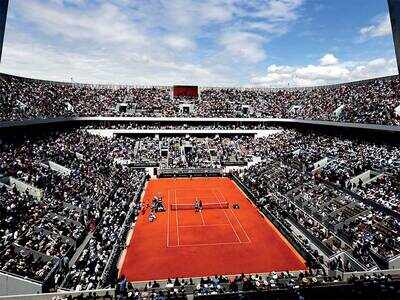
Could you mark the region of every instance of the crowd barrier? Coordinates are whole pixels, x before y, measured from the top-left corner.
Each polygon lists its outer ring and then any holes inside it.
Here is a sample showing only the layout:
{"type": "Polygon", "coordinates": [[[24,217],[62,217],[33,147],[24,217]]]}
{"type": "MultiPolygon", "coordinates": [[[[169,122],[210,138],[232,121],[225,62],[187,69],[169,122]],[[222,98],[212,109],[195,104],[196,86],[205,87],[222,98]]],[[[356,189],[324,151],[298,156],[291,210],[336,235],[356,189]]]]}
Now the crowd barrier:
{"type": "Polygon", "coordinates": [[[82,299],[95,299],[88,297],[91,296],[95,293],[97,297],[96,299],[115,299],[115,289],[96,289],[98,290],[82,291],[62,291],[55,293],[41,293],[39,294],[31,292],[30,294],[26,294],[22,293],[18,295],[8,296],[0,296],[0,300],[42,300],[67,299],[69,296],[71,300],[77,299],[81,300],[82,299]],[[109,295],[111,298],[104,296],[109,295]]]}
{"type": "Polygon", "coordinates": [[[335,253],[332,249],[328,247],[324,244],[311,233],[310,233],[308,229],[307,229],[302,225],[295,220],[292,216],[288,215],[284,216],[287,217],[293,225],[294,224],[307,238],[308,239],[315,245],[328,257],[330,257],[334,255],[335,253]]]}
{"type": "Polygon", "coordinates": [[[364,198],[361,196],[343,187],[328,181],[322,181],[327,185],[333,187],[334,189],[338,189],[345,193],[350,195],[359,201],[367,205],[372,207],[377,210],[380,211],[384,212],[384,213],[393,217],[398,220],[400,220],[400,213],[399,213],[384,206],[376,202],[369,199],[364,198]]]}
{"type": "Polygon", "coordinates": [[[13,177],[9,177],[9,185],[13,187],[14,185],[20,193],[24,193],[26,192],[37,199],[39,199],[39,200],[43,198],[43,192],[42,190],[35,187],[20,180],[13,177]]]}
{"type": "Polygon", "coordinates": [[[135,168],[142,168],[155,167],[159,167],[159,162],[145,161],[136,161],[128,159],[115,158],[114,161],[115,164],[118,164],[127,166],[135,168]]]}
{"type": "Polygon", "coordinates": [[[273,300],[296,300],[300,299],[315,300],[341,300],[345,299],[360,300],[370,299],[383,300],[392,300],[399,299],[400,281],[368,281],[360,280],[350,283],[336,283],[304,286],[289,288],[260,289],[242,290],[235,292],[205,294],[195,293],[194,299],[208,299],[212,300],[227,299],[249,299],[262,300],[266,299],[273,300]]]}
{"type": "Polygon", "coordinates": [[[159,177],[163,178],[164,177],[194,177],[198,176],[203,177],[201,176],[208,177],[218,177],[223,175],[223,171],[220,169],[160,169],[159,172],[159,177]]]}
{"type": "MultiPolygon", "coordinates": [[[[61,258],[49,256],[43,253],[14,244],[15,251],[27,253],[31,254],[35,259],[40,258],[42,261],[47,262],[52,261],[53,265],[50,271],[46,275],[46,276],[42,282],[37,281],[29,278],[29,279],[18,275],[9,273],[4,271],[0,271],[1,276],[0,279],[0,286],[4,286],[4,281],[8,281],[11,279],[12,282],[21,282],[21,286],[25,287],[24,293],[28,293],[37,292],[39,285],[40,287],[40,292],[47,292],[51,290],[54,286],[54,279],[55,275],[59,269],[61,264],[61,258]],[[31,291],[28,291],[30,287],[31,291]]],[[[7,295],[11,295],[21,293],[20,288],[17,284],[13,285],[7,285],[7,295]]],[[[71,245],[66,254],[66,256],[70,256],[74,253],[75,245],[71,245]]]]}
{"type": "MultiPolygon", "coordinates": [[[[0,271],[0,296],[4,296],[18,294],[33,294],[42,293],[42,283],[31,280],[28,280],[20,276],[15,276],[17,275],[6,273],[8,272],[0,271]]],[[[19,298],[14,298],[17,299],[19,298]]]]}
{"type": "Polygon", "coordinates": [[[68,118],[64,117],[50,118],[29,120],[17,121],[6,121],[0,122],[0,133],[9,134],[17,134],[22,133],[26,134],[28,129],[33,131],[45,128],[77,127],[87,125],[109,125],[117,123],[158,124],[170,124],[207,125],[218,125],[231,124],[242,125],[255,124],[273,126],[281,126],[327,130],[332,134],[342,133],[357,134],[365,136],[363,137],[383,140],[389,138],[395,141],[398,137],[400,133],[400,126],[393,126],[372,124],[350,123],[344,122],[318,121],[298,119],[268,118],[203,118],[195,117],[191,118],[171,117],[72,117],[68,118]]]}
{"type": "Polygon", "coordinates": [[[248,163],[245,161],[223,161],[222,160],[221,165],[225,167],[234,166],[247,166],[248,163]]]}
{"type": "Polygon", "coordinates": [[[54,162],[50,161],[48,161],[48,162],[50,169],[55,171],[63,175],[63,176],[67,176],[71,175],[72,171],[72,170],[68,168],[54,162]]]}

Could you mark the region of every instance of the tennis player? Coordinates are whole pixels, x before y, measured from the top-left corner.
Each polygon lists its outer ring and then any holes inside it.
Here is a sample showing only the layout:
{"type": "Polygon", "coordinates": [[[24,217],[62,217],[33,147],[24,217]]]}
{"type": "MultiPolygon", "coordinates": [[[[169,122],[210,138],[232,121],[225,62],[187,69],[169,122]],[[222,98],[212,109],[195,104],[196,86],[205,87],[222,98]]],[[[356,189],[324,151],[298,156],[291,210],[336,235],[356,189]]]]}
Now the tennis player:
{"type": "Polygon", "coordinates": [[[200,208],[200,204],[197,198],[196,199],[194,204],[195,212],[199,212],[200,208]]]}

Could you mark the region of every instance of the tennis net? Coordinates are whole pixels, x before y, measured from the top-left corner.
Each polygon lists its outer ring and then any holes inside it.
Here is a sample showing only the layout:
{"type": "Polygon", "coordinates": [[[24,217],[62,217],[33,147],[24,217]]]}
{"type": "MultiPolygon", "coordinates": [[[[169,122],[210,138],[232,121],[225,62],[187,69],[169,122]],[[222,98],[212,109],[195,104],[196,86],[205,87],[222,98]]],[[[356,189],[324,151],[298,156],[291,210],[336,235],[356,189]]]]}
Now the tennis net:
{"type": "MultiPolygon", "coordinates": [[[[205,209],[225,209],[229,208],[229,203],[227,202],[222,202],[218,203],[203,203],[202,208],[205,209]]],[[[170,206],[171,210],[194,210],[195,208],[194,202],[193,204],[181,204],[177,203],[179,204],[171,204],[170,206]]]]}

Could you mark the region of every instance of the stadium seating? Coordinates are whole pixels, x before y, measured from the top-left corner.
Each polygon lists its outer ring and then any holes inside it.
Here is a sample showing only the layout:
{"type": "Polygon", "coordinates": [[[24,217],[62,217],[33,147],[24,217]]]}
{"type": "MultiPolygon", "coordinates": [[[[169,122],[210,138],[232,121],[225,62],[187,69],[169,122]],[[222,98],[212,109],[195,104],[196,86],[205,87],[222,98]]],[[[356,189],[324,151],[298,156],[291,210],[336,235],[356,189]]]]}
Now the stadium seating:
{"type": "Polygon", "coordinates": [[[0,110],[0,121],[77,116],[105,116],[168,117],[232,117],[257,117],[286,118],[391,125],[400,125],[399,112],[400,100],[395,96],[399,94],[400,83],[398,77],[379,78],[363,82],[344,84],[333,86],[299,89],[235,89],[203,88],[198,99],[193,98],[171,97],[170,87],[139,88],[135,87],[112,87],[49,82],[29,79],[4,74],[0,76],[0,88],[3,105],[0,110]],[[193,109],[189,113],[182,111],[181,107],[182,103],[193,105],[193,109]]]}
{"type": "MultiPolygon", "coordinates": [[[[184,296],[189,288],[197,295],[280,288],[290,289],[309,282],[325,285],[344,281],[336,276],[342,272],[378,272],[400,265],[400,151],[398,145],[354,136],[323,133],[305,129],[289,129],[254,123],[245,126],[235,123],[204,125],[177,123],[165,125],[134,122],[112,124],[92,124],[77,128],[47,130],[19,137],[5,136],[0,138],[0,268],[2,272],[42,283],[52,289],[61,288],[78,291],[107,287],[116,280],[116,261],[123,250],[127,233],[141,210],[140,197],[149,167],[157,167],[176,176],[176,170],[192,170],[194,174],[221,173],[225,166],[227,175],[236,177],[254,197],[253,202],[262,211],[279,221],[284,228],[287,239],[298,242],[305,256],[314,257],[310,273],[299,275],[285,273],[235,278],[232,283],[223,276],[193,284],[186,280],[168,291],[150,286],[143,289],[126,287],[132,295],[167,293],[184,296]],[[114,134],[112,138],[94,134],[93,129],[102,131],[107,129],[162,130],[195,130],[199,131],[232,130],[234,134],[205,134],[201,135],[179,134],[114,134]],[[258,131],[275,130],[271,135],[239,134],[242,129],[258,131]]],[[[283,90],[202,88],[200,98],[172,98],[169,87],[144,88],[95,86],[39,81],[2,74],[0,78],[1,100],[0,121],[22,121],[44,118],[83,116],[217,117],[254,118],[266,117],[332,121],[387,125],[400,125],[400,120],[396,112],[400,83],[397,76],[329,87],[283,90]],[[188,113],[181,110],[181,104],[190,102],[194,109],[188,113]]],[[[391,276],[373,274],[386,284],[391,276]]],[[[363,277],[359,281],[370,281],[363,277]]]]}

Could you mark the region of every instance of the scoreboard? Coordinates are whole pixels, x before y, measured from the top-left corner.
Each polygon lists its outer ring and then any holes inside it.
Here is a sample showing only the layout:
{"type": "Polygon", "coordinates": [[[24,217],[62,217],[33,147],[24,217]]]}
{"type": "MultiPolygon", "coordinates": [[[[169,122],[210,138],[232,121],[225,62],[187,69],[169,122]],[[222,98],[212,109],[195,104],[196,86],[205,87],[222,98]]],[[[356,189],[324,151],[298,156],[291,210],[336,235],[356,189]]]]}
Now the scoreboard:
{"type": "Polygon", "coordinates": [[[183,97],[198,98],[199,94],[199,91],[198,86],[190,86],[176,85],[174,86],[173,87],[173,97],[183,97]]]}

